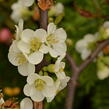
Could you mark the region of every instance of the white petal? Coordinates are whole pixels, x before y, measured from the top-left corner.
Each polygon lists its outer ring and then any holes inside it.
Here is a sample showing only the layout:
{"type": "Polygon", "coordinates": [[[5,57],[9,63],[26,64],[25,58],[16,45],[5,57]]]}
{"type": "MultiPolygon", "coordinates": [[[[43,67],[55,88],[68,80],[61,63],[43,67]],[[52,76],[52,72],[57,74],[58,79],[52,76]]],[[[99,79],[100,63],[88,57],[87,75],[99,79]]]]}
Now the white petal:
{"type": "Polygon", "coordinates": [[[26,96],[30,96],[31,88],[32,86],[28,84],[27,83],[24,87],[23,91],[26,96]]]}
{"type": "Polygon", "coordinates": [[[45,97],[52,97],[56,95],[56,91],[55,84],[52,86],[46,86],[44,90],[42,92],[45,97]]]}
{"type": "Polygon", "coordinates": [[[16,53],[14,52],[9,52],[8,55],[9,62],[15,66],[21,65],[18,63],[19,59],[16,53]]]}
{"type": "Polygon", "coordinates": [[[30,74],[35,72],[35,65],[31,64],[27,62],[28,63],[23,64],[19,66],[18,65],[18,70],[21,75],[24,76],[28,76],[30,74]]]}
{"type": "Polygon", "coordinates": [[[43,53],[42,53],[38,51],[39,52],[35,52],[28,56],[28,60],[31,64],[35,64],[36,65],[40,63],[43,59],[43,53]]]}
{"type": "Polygon", "coordinates": [[[67,77],[61,80],[59,81],[61,81],[59,89],[58,88],[59,91],[63,89],[67,86],[67,84],[70,79],[70,77],[66,76],[67,77]]]}
{"type": "Polygon", "coordinates": [[[66,32],[65,31],[63,28],[59,28],[61,29],[57,29],[54,34],[58,41],[60,42],[64,42],[66,40],[67,36],[66,32]]]}
{"type": "Polygon", "coordinates": [[[18,48],[24,53],[29,53],[30,51],[30,46],[26,43],[22,41],[19,41],[18,44],[18,48]]]}
{"type": "Polygon", "coordinates": [[[66,53],[67,49],[66,44],[64,43],[57,43],[59,44],[54,44],[53,46],[55,51],[57,52],[58,56],[64,55],[66,53]]]}
{"type": "Polygon", "coordinates": [[[44,80],[48,86],[52,86],[54,83],[53,79],[51,77],[47,76],[42,76],[42,80],[44,80]]]}
{"type": "Polygon", "coordinates": [[[23,31],[23,27],[24,23],[22,18],[21,20],[20,18],[18,26],[20,30],[21,33],[23,31]]]}
{"type": "Polygon", "coordinates": [[[84,36],[84,40],[88,41],[86,42],[91,42],[95,40],[97,38],[95,36],[91,34],[88,34],[84,36]]]}
{"type": "Polygon", "coordinates": [[[25,98],[21,101],[20,105],[20,109],[33,109],[33,101],[32,103],[31,99],[27,98],[25,98]]]}
{"type": "Polygon", "coordinates": [[[47,54],[49,50],[49,49],[44,43],[40,48],[40,50],[39,51],[45,54],[47,54]]]}
{"type": "Polygon", "coordinates": [[[109,77],[109,68],[107,67],[106,67],[102,70],[98,71],[97,76],[100,80],[104,80],[105,78],[109,77]]]}
{"type": "Polygon", "coordinates": [[[28,85],[29,83],[30,85],[33,84],[36,79],[40,78],[40,76],[38,76],[38,75],[34,73],[35,74],[30,74],[27,78],[28,85]]]}
{"type": "Polygon", "coordinates": [[[86,49],[85,48],[82,52],[81,57],[84,61],[87,57],[88,59],[88,57],[91,53],[91,51],[86,49]]]}
{"type": "Polygon", "coordinates": [[[16,41],[13,41],[9,49],[9,52],[13,52],[20,53],[20,51],[17,46],[18,41],[14,40],[16,41]]]}
{"type": "Polygon", "coordinates": [[[55,58],[59,55],[58,54],[54,49],[50,48],[48,48],[50,55],[55,58]]]}
{"type": "Polygon", "coordinates": [[[56,29],[56,25],[54,23],[50,23],[48,26],[47,30],[48,34],[49,35],[54,33],[56,29]]]}
{"type": "Polygon", "coordinates": [[[21,39],[25,42],[30,43],[28,42],[32,39],[30,38],[34,38],[34,31],[30,29],[25,29],[22,33],[21,39]]]}
{"type": "Polygon", "coordinates": [[[84,49],[85,47],[86,49],[87,44],[85,40],[79,40],[76,44],[76,49],[80,54],[84,49]]]}
{"type": "Polygon", "coordinates": [[[58,79],[64,79],[66,77],[65,72],[57,72],[56,75],[58,79]]]}
{"type": "Polygon", "coordinates": [[[44,97],[42,94],[42,92],[35,89],[37,88],[33,87],[32,86],[30,95],[32,100],[38,102],[43,101],[44,97]]]}
{"type": "Polygon", "coordinates": [[[24,5],[25,6],[29,7],[30,6],[34,3],[35,0],[20,0],[24,5]]]}
{"type": "Polygon", "coordinates": [[[34,36],[39,38],[42,42],[45,42],[46,41],[47,33],[44,29],[37,29],[34,34],[34,36]]]}

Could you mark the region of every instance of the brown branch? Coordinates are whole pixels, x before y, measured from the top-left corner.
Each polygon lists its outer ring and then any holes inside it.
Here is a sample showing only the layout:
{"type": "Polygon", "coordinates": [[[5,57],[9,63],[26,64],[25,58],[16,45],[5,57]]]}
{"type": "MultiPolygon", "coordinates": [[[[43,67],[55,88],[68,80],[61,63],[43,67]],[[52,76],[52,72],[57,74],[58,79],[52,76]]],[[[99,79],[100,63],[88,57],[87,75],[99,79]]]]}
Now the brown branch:
{"type": "MultiPolygon", "coordinates": [[[[46,30],[47,30],[48,20],[48,11],[46,10],[44,11],[40,9],[40,27],[46,30]]],[[[43,109],[44,108],[43,104],[43,100],[42,102],[34,102],[34,109],[43,109]]],[[[47,64],[49,63],[45,60],[45,57],[44,60],[41,62],[42,63],[36,66],[36,71],[39,71],[41,68],[42,67],[47,64]]]]}
{"type": "Polygon", "coordinates": [[[71,67],[72,72],[76,72],[78,70],[78,66],[76,65],[75,60],[71,57],[69,53],[67,53],[66,56],[66,58],[69,63],[71,67]]]}
{"type": "Polygon", "coordinates": [[[76,82],[78,79],[81,72],[92,62],[93,62],[93,61],[98,55],[102,50],[104,48],[109,44],[109,39],[104,41],[98,45],[98,49],[97,47],[95,51],[93,51],[93,53],[78,67],[77,67],[74,61],[71,57],[71,56],[67,54],[67,59],[69,63],[71,66],[73,74],[68,84],[68,90],[66,99],[65,108],[66,109],[73,109],[74,102],[74,98],[76,90],[77,85],[76,82]],[[75,69],[77,70],[74,70],[75,69]]]}

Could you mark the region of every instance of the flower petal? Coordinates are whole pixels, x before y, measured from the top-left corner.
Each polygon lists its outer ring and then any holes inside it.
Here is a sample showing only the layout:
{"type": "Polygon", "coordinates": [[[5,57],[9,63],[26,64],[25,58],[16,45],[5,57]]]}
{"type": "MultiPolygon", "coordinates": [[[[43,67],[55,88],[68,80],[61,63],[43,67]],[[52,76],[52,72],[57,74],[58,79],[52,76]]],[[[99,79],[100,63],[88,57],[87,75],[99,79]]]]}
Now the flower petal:
{"type": "Polygon", "coordinates": [[[35,72],[35,65],[31,64],[27,62],[28,63],[23,64],[19,66],[18,65],[18,70],[21,75],[24,76],[28,76],[30,74],[35,72]]]}
{"type": "Polygon", "coordinates": [[[42,101],[44,98],[44,96],[43,96],[41,91],[36,90],[36,89],[37,88],[33,87],[32,86],[30,95],[32,100],[38,102],[42,101]]]}
{"type": "Polygon", "coordinates": [[[25,98],[21,101],[20,105],[20,109],[33,109],[33,101],[32,103],[31,99],[27,98],[25,98]]]}
{"type": "Polygon", "coordinates": [[[50,23],[48,26],[47,30],[48,34],[49,35],[54,33],[56,29],[56,25],[54,23],[50,23]]]}
{"type": "Polygon", "coordinates": [[[27,57],[29,62],[32,64],[35,64],[36,65],[40,63],[43,59],[43,53],[42,53],[38,51],[33,53],[27,57]]]}
{"type": "Polygon", "coordinates": [[[64,43],[57,43],[59,44],[54,44],[53,47],[56,52],[57,52],[58,56],[64,55],[66,53],[67,49],[66,44],[64,43]]]}
{"type": "Polygon", "coordinates": [[[58,79],[64,79],[66,77],[65,72],[57,72],[56,75],[58,79]]]}
{"type": "Polygon", "coordinates": [[[49,47],[48,49],[51,56],[55,58],[58,56],[57,52],[52,48],[49,47]]]}
{"type": "Polygon", "coordinates": [[[44,90],[42,92],[45,97],[52,97],[56,95],[56,89],[55,84],[52,86],[46,86],[44,90]]]}
{"type": "Polygon", "coordinates": [[[39,51],[45,54],[47,54],[49,50],[49,49],[44,43],[40,48],[40,50],[39,51]]]}
{"type": "Polygon", "coordinates": [[[23,91],[26,96],[30,96],[31,88],[32,86],[28,84],[27,83],[24,87],[23,91]]]}
{"type": "Polygon", "coordinates": [[[40,77],[36,74],[34,73],[32,74],[30,74],[27,78],[27,83],[31,85],[32,84],[33,84],[36,79],[40,77]]]}
{"type": "Polygon", "coordinates": [[[52,86],[54,83],[53,79],[51,77],[47,76],[41,76],[41,79],[45,81],[48,86],[52,86]]]}
{"type": "Polygon", "coordinates": [[[59,28],[61,29],[57,29],[54,34],[54,35],[58,40],[60,42],[64,42],[66,40],[67,36],[67,35],[65,31],[63,28],[59,28]]]}
{"type": "Polygon", "coordinates": [[[21,38],[24,42],[29,43],[29,41],[32,39],[30,38],[34,38],[34,31],[30,29],[25,29],[22,33],[21,38]]]}
{"type": "Polygon", "coordinates": [[[34,34],[34,36],[39,38],[42,42],[45,42],[46,41],[47,33],[44,29],[37,29],[34,34]]]}
{"type": "Polygon", "coordinates": [[[18,48],[24,53],[29,53],[30,51],[30,46],[26,43],[22,41],[19,41],[18,44],[18,48]]]}

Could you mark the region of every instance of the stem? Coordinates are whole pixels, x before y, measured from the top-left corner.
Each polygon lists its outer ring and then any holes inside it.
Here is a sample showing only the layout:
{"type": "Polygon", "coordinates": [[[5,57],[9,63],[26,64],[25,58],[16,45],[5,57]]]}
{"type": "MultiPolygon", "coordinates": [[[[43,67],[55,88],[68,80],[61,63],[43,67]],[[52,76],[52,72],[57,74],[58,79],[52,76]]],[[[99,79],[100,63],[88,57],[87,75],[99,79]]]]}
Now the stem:
{"type": "Polygon", "coordinates": [[[47,11],[40,10],[41,17],[40,20],[40,27],[46,30],[47,30],[48,20],[48,11],[46,10],[47,11]]]}
{"type": "Polygon", "coordinates": [[[109,39],[107,40],[106,40],[99,44],[95,51],[93,51],[91,55],[78,67],[70,55],[66,54],[68,55],[66,57],[68,61],[71,66],[71,71],[72,69],[73,74],[68,84],[68,90],[66,99],[65,108],[66,109],[73,109],[74,105],[73,107],[74,103],[74,99],[77,85],[76,82],[78,79],[80,74],[89,64],[93,62],[93,61],[98,55],[102,50],[104,48],[109,44],[109,39]]]}
{"type": "MultiPolygon", "coordinates": [[[[48,11],[46,11],[48,10],[44,11],[40,9],[40,16],[41,14],[40,19],[40,27],[46,30],[47,30],[48,20],[48,11]]],[[[34,102],[34,109],[44,109],[43,102],[44,101],[40,102],[34,102]]],[[[47,60],[44,59],[41,63],[41,64],[36,66],[36,71],[40,70],[41,68],[42,67],[47,64],[49,63],[45,61],[47,60]]]]}
{"type": "Polygon", "coordinates": [[[43,109],[43,102],[34,102],[34,109],[43,109]]]}

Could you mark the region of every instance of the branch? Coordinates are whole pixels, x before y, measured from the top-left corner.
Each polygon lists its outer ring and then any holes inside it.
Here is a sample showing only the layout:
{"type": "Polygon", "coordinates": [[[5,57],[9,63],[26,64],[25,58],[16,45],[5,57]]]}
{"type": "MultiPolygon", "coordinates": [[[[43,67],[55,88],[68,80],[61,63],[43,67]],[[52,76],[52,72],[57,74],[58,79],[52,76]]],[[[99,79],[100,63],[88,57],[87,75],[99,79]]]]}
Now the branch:
{"type": "Polygon", "coordinates": [[[66,58],[69,63],[71,67],[72,72],[74,72],[78,70],[78,68],[75,62],[75,60],[71,57],[69,53],[67,53],[66,56],[66,58]]]}
{"type": "Polygon", "coordinates": [[[109,39],[104,41],[98,45],[98,49],[97,47],[96,49],[85,61],[81,64],[79,68],[79,72],[81,72],[94,60],[98,55],[109,43],[109,39]]]}
{"type": "Polygon", "coordinates": [[[77,85],[76,82],[78,79],[81,72],[92,62],[93,62],[93,61],[98,55],[102,50],[104,48],[109,44],[109,39],[104,41],[98,45],[98,49],[97,47],[96,50],[82,63],[78,68],[76,65],[74,61],[71,57],[71,56],[67,54],[67,59],[69,63],[71,66],[73,73],[73,74],[68,84],[68,90],[66,99],[65,108],[66,109],[74,109],[72,108],[74,104],[74,98],[76,90],[77,85]],[[78,70],[75,70],[76,69],[78,70]]]}
{"type": "MultiPolygon", "coordinates": [[[[46,11],[48,10],[44,11],[40,9],[40,16],[41,14],[40,18],[41,16],[40,21],[40,27],[46,30],[47,30],[48,20],[48,11],[46,11]]],[[[44,66],[48,64],[49,64],[45,59],[44,57],[44,59],[40,64],[36,66],[36,71],[38,71],[44,66]]],[[[34,102],[34,109],[43,109],[44,108],[43,105],[43,101],[41,102],[34,102]]]]}

